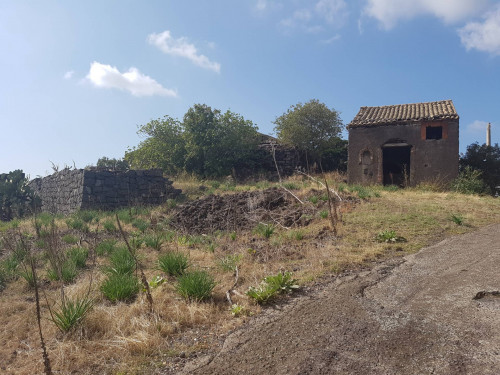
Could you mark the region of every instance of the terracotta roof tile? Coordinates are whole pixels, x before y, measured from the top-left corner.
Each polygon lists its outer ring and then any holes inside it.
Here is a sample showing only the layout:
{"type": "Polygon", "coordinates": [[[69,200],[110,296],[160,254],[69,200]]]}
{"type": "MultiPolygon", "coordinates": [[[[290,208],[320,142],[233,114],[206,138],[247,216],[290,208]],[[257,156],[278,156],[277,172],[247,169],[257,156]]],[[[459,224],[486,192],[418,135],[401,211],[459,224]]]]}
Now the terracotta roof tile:
{"type": "Polygon", "coordinates": [[[395,105],[390,106],[370,107],[361,107],[358,113],[348,127],[391,124],[403,123],[411,121],[453,119],[460,119],[451,100],[446,100],[442,101],[395,105]]]}

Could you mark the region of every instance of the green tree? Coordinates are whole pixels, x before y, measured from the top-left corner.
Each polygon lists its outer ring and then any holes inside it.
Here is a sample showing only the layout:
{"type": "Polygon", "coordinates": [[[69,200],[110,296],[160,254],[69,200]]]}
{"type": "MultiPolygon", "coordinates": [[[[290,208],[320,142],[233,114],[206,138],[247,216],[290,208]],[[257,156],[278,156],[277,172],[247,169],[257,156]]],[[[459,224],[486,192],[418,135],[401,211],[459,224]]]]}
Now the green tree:
{"type": "Polygon", "coordinates": [[[7,173],[0,174],[0,219],[4,221],[9,221],[16,217],[22,217],[29,209],[30,204],[34,201],[34,195],[27,185],[28,180],[22,170],[17,170],[7,173]]]}
{"type": "Polygon", "coordinates": [[[176,174],[183,170],[185,161],[186,153],[185,143],[183,131],[183,125],[177,120],[169,116],[150,121],[145,125],[139,127],[138,134],[146,138],[135,148],[128,150],[125,155],[125,160],[129,163],[132,168],[137,169],[142,168],[146,169],[153,168],[161,168],[165,173],[172,174],[176,174]]]}
{"type": "Polygon", "coordinates": [[[274,121],[276,132],[280,141],[285,144],[292,146],[305,153],[307,162],[313,161],[320,162],[322,156],[327,150],[332,148],[332,140],[338,138],[343,128],[343,124],[338,112],[334,109],[330,109],[325,104],[313,99],[304,104],[300,103],[293,105],[283,114],[274,121]]]}
{"type": "Polygon", "coordinates": [[[480,145],[476,142],[467,146],[466,153],[461,155],[460,162],[460,166],[461,170],[465,170],[466,166],[481,172],[481,177],[488,187],[489,187],[490,193],[494,194],[495,190],[495,186],[500,186],[500,148],[498,144],[491,146],[487,146],[486,144],[480,145]]]}
{"type": "Polygon", "coordinates": [[[100,168],[104,168],[109,169],[115,171],[125,171],[129,169],[130,168],[129,164],[126,160],[113,158],[102,157],[98,159],[96,166],[100,168]]]}
{"type": "Polygon", "coordinates": [[[186,156],[185,165],[186,171],[191,172],[203,177],[218,177],[231,174],[234,169],[243,168],[251,165],[254,161],[253,157],[257,148],[258,138],[257,128],[250,120],[246,120],[240,115],[227,110],[223,115],[219,110],[213,110],[205,105],[196,104],[188,110],[184,117],[184,137],[186,141],[186,156]]]}

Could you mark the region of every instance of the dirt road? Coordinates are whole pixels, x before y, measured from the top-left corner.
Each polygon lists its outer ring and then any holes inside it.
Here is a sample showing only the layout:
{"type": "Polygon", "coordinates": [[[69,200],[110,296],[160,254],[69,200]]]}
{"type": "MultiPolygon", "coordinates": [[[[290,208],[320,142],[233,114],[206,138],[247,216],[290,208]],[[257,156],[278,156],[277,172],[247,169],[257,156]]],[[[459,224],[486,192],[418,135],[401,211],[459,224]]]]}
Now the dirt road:
{"type": "Polygon", "coordinates": [[[207,356],[188,363],[184,369],[183,374],[432,374],[500,374],[500,294],[491,292],[500,291],[500,223],[472,233],[451,238],[408,257],[401,263],[387,262],[370,271],[342,277],[312,293],[293,299],[286,306],[268,310],[246,326],[229,335],[219,353],[214,356],[207,356]]]}

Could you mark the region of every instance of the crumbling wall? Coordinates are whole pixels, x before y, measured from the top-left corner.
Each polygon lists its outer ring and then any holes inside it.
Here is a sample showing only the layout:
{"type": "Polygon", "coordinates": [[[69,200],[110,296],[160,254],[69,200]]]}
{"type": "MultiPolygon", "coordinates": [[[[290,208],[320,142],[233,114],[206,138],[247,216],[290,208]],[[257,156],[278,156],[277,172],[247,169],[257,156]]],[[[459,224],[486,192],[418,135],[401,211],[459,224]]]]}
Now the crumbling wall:
{"type": "Polygon", "coordinates": [[[42,211],[54,213],[69,214],[80,209],[95,209],[110,210],[131,205],[153,205],[160,204],[169,198],[173,198],[180,194],[180,190],[173,188],[171,181],[164,177],[161,170],[132,170],[124,172],[93,169],[65,169],[47,177],[34,179],[28,184],[41,199],[42,211]]]}

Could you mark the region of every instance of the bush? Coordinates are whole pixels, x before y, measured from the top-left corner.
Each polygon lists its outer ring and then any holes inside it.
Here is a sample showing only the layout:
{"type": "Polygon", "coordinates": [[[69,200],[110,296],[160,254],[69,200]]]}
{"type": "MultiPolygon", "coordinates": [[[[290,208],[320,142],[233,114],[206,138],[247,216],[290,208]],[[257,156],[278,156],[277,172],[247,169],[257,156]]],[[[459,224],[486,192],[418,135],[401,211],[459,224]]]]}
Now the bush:
{"type": "Polygon", "coordinates": [[[81,247],[74,247],[67,252],[67,256],[70,261],[74,263],[77,268],[84,268],[86,265],[86,261],[88,257],[88,249],[81,247]]]}
{"type": "Polygon", "coordinates": [[[126,274],[132,274],[136,267],[136,263],[134,257],[130,253],[126,247],[118,247],[111,253],[110,258],[110,266],[104,267],[104,272],[110,275],[113,274],[125,275],[126,274]]]}
{"type": "Polygon", "coordinates": [[[156,250],[160,250],[161,246],[164,242],[164,241],[163,237],[159,234],[155,233],[144,237],[144,242],[147,246],[156,250]]]}
{"type": "Polygon", "coordinates": [[[94,304],[94,302],[91,298],[87,297],[77,298],[75,300],[67,299],[64,300],[59,309],[51,312],[51,319],[54,324],[64,333],[68,332],[73,328],[77,326],[85,317],[92,308],[94,304]]]}
{"type": "Polygon", "coordinates": [[[176,288],[179,294],[184,298],[196,301],[202,301],[208,299],[211,295],[214,288],[216,284],[212,276],[205,271],[191,271],[193,272],[186,273],[178,278],[178,283],[176,288]]]}
{"type": "Polygon", "coordinates": [[[96,254],[100,256],[107,255],[111,254],[114,251],[115,247],[117,241],[113,239],[106,239],[108,240],[104,240],[97,245],[96,250],[96,254]]]}
{"type": "Polygon", "coordinates": [[[469,166],[466,166],[463,171],[461,171],[458,177],[453,181],[451,185],[451,189],[457,192],[465,194],[484,194],[488,192],[488,188],[481,178],[482,174],[479,170],[476,170],[469,166]]]}
{"type": "Polygon", "coordinates": [[[250,287],[246,294],[260,304],[265,304],[272,300],[280,294],[290,292],[300,287],[296,284],[297,280],[292,278],[291,272],[281,272],[277,274],[278,275],[265,277],[263,281],[258,287],[250,287]]]}
{"type": "Polygon", "coordinates": [[[180,252],[169,252],[160,256],[158,260],[158,265],[161,270],[167,274],[173,276],[178,276],[182,275],[187,268],[189,264],[188,257],[184,254],[180,252]]]}
{"type": "Polygon", "coordinates": [[[138,279],[131,273],[124,274],[112,273],[107,276],[100,289],[106,298],[112,302],[121,301],[129,301],[133,299],[139,293],[140,289],[140,285],[138,279]]]}

